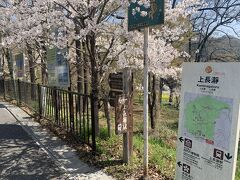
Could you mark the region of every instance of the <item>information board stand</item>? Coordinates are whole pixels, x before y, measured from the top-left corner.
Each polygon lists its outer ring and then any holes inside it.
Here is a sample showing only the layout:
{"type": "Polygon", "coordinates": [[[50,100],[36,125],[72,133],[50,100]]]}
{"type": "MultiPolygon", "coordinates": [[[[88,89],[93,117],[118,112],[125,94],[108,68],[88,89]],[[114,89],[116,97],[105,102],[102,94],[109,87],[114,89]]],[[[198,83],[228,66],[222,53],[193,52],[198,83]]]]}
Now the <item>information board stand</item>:
{"type": "Polygon", "coordinates": [[[185,63],[183,68],[180,113],[178,136],[177,153],[176,180],[234,180],[237,157],[237,151],[239,135],[239,121],[240,85],[239,81],[240,73],[240,63],[185,63]]]}

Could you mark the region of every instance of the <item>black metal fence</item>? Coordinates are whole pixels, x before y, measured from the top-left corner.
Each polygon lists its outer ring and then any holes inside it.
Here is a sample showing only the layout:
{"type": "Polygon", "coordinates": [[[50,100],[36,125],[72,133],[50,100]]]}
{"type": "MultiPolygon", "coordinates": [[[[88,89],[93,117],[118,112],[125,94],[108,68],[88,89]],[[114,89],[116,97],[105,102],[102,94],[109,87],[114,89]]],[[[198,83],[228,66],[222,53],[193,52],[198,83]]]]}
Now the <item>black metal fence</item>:
{"type": "Polygon", "coordinates": [[[93,150],[96,150],[96,146],[95,135],[92,130],[92,126],[94,125],[92,116],[91,105],[92,100],[91,96],[69,91],[56,88],[57,87],[42,86],[38,84],[34,84],[27,82],[19,81],[4,80],[0,80],[0,96],[4,96],[8,100],[16,100],[20,106],[21,103],[34,111],[40,116],[45,118],[49,120],[56,125],[63,128],[66,131],[72,135],[78,140],[91,146],[93,150]]]}
{"type": "Polygon", "coordinates": [[[4,97],[4,80],[0,78],[0,96],[3,97],[4,97]]]}

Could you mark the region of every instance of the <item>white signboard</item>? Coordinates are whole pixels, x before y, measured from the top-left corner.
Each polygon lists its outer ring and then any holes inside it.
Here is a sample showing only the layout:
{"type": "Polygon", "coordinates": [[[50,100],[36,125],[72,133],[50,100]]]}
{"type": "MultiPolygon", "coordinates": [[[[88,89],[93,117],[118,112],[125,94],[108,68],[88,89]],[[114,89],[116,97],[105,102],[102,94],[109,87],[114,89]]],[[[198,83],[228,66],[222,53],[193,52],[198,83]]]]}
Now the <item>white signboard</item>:
{"type": "Polygon", "coordinates": [[[234,180],[235,172],[236,167],[239,125],[239,121],[240,85],[239,81],[240,73],[240,63],[185,63],[183,68],[180,113],[178,136],[177,153],[176,180],[234,180]]]}

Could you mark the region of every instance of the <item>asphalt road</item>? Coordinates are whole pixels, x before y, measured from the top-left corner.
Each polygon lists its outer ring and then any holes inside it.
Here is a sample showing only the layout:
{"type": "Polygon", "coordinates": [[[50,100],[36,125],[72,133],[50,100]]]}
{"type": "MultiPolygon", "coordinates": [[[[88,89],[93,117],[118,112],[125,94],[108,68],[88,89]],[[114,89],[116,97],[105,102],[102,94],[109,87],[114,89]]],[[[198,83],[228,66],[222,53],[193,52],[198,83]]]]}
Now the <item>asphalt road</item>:
{"type": "Polygon", "coordinates": [[[15,118],[8,112],[4,105],[0,104],[0,179],[19,180],[34,180],[57,179],[65,179],[63,173],[56,165],[53,161],[35,142],[24,130],[17,122],[15,118]]]}

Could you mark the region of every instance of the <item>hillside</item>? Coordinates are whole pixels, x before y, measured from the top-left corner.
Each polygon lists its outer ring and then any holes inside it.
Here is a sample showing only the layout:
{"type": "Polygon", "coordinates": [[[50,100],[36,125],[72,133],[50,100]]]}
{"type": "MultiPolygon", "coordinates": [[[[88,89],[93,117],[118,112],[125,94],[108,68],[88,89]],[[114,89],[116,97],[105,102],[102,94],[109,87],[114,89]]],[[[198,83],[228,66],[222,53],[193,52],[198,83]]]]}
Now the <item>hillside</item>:
{"type": "MultiPolygon", "coordinates": [[[[210,39],[207,43],[205,48],[203,52],[203,58],[207,60],[208,61],[216,61],[221,62],[236,61],[240,61],[240,39],[230,36],[223,36],[217,38],[215,37],[210,39]]],[[[192,56],[196,51],[197,46],[196,42],[192,42],[192,56]]]]}

